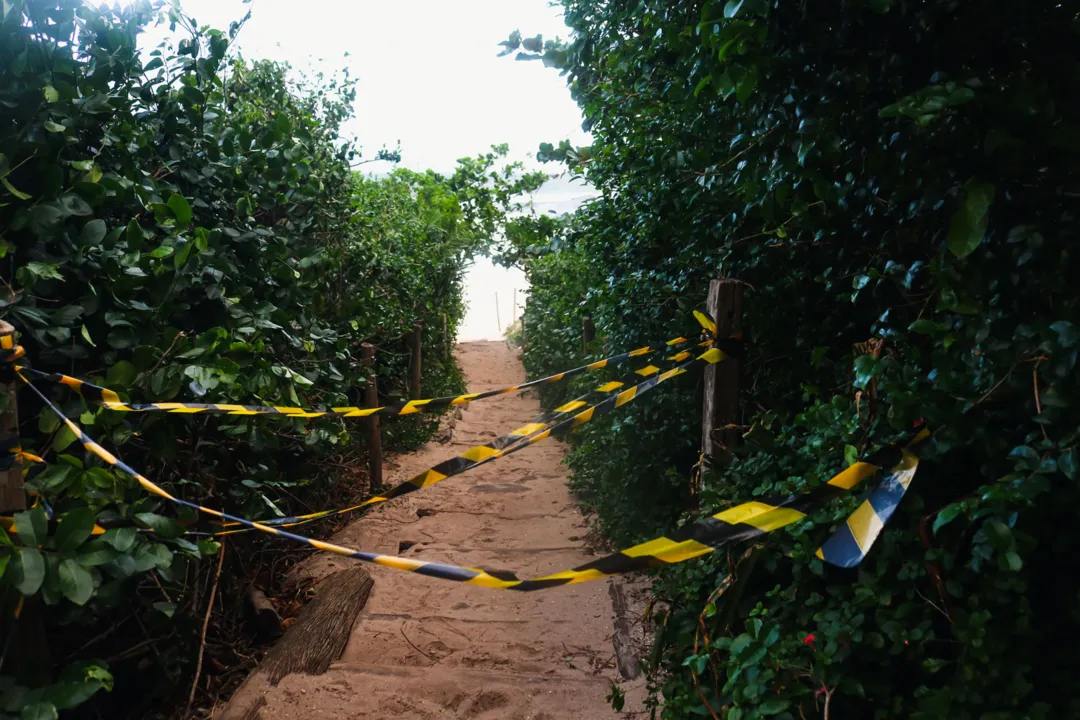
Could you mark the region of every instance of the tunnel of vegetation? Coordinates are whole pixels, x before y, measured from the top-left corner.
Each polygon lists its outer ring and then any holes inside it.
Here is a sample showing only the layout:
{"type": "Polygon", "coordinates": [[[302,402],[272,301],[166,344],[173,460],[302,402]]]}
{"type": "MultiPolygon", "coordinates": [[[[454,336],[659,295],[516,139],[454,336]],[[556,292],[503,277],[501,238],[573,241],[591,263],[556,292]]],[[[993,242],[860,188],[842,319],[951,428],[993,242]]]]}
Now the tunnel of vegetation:
{"type": "MultiPolygon", "coordinates": [[[[462,276],[465,265],[499,230],[517,195],[543,179],[500,164],[506,146],[460,163],[452,176],[397,170],[377,180],[359,175],[360,153],[340,132],[357,97],[348,73],[299,81],[286,65],[245,61],[229,51],[242,21],[225,32],[203,27],[162,3],[136,2],[110,9],[75,0],[8,0],[0,5],[0,313],[17,328],[31,366],[105,384],[135,402],[179,400],[312,406],[362,405],[361,391],[373,371],[359,360],[361,342],[378,346],[375,372],[383,399],[405,396],[409,359],[403,334],[425,322],[423,391],[429,396],[460,392],[463,380],[441,346],[444,315],[451,339],[463,313],[462,276]],[[172,38],[156,48],[140,45],[145,27],[170,24],[172,38]]],[[[185,531],[215,529],[145,494],[133,481],[86,455],[71,434],[24,392],[19,394],[22,445],[49,462],[31,473],[26,486],[54,508],[55,520],[47,523],[43,503],[17,518],[18,544],[0,529],[0,589],[5,640],[18,597],[30,598],[0,677],[0,716],[39,720],[92,700],[92,712],[138,718],[187,696],[215,565],[221,543],[185,531]],[[90,536],[94,521],[110,529],[102,536],[90,536]]],[[[253,518],[292,515],[349,501],[367,490],[361,468],[365,450],[352,424],[333,420],[121,414],[103,410],[62,389],[48,388],[65,412],[105,446],[179,497],[253,518]]],[[[287,546],[246,535],[228,537],[221,585],[226,621],[211,623],[208,641],[215,656],[201,687],[214,690],[246,665],[239,648],[248,640],[238,599],[252,583],[271,584],[288,563],[287,546]]],[[[436,420],[415,416],[384,424],[387,442],[400,450],[426,440],[436,420]]]]}
{"type": "Polygon", "coordinates": [[[754,498],[806,490],[925,419],[937,437],[901,506],[866,560],[853,571],[826,566],[812,554],[858,499],[837,502],[763,541],[669,568],[655,576],[658,633],[650,662],[652,698],[664,718],[963,718],[1066,717],[1079,711],[1074,678],[1080,664],[1077,553],[1078,355],[1080,348],[1077,233],[1080,190],[1080,21],[1075,3],[1034,1],[1021,8],[994,0],[851,0],[820,3],[705,0],[681,3],[563,0],[571,42],[510,36],[505,49],[563,70],[593,137],[590,147],[544,145],[542,155],[565,163],[603,193],[568,219],[528,218],[514,222],[503,257],[526,268],[532,285],[525,325],[525,365],[537,376],[581,361],[580,315],[592,316],[598,339],[589,356],[697,330],[689,312],[703,304],[710,277],[731,277],[747,282],[743,320],[748,343],[741,397],[743,440],[729,463],[712,465],[695,497],[687,479],[699,451],[701,386],[687,378],[676,392],[656,393],[611,420],[582,428],[570,457],[574,485],[617,544],[649,538],[689,518],[754,498]]]}

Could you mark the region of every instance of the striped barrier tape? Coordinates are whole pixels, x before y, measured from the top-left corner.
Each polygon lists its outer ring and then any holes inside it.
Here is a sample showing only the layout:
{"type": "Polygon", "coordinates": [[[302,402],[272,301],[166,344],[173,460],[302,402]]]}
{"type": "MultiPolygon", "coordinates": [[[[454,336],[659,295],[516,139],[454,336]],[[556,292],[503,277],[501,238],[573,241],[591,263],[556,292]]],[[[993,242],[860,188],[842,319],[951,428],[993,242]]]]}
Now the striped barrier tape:
{"type": "Polygon", "coordinates": [[[899,455],[898,459],[889,476],[904,474],[909,483],[919,461],[909,448],[930,436],[925,428],[906,444],[887,448],[837,474],[820,488],[809,493],[765,501],[754,501],[738,505],[684,527],[667,537],[660,537],[572,569],[532,579],[519,579],[511,572],[463,567],[362,551],[310,538],[227,514],[172,496],[98,445],[33,385],[26,381],[43,402],[68,426],[86,449],[104,461],[131,476],[146,490],[165,499],[227,521],[235,522],[269,534],[293,540],[323,551],[403,571],[489,588],[531,591],[588,581],[604,577],[682,562],[709,553],[730,542],[755,537],[779,529],[804,518],[810,511],[831,499],[855,488],[899,455]]]}
{"type": "MultiPolygon", "coordinates": [[[[493,574],[479,570],[361,551],[318,540],[202,506],[174,496],[161,488],[106,450],[86,434],[81,427],[66,417],[50,399],[20,373],[18,376],[71,431],[84,448],[109,465],[129,475],[145,490],[175,504],[193,509],[224,521],[239,524],[268,534],[293,540],[323,551],[392,568],[460,582],[497,588],[528,590],[551,586],[552,582],[533,586],[524,581],[501,579],[509,574],[497,572],[493,574]]],[[[705,353],[670,370],[655,375],[639,385],[647,385],[643,392],[674,376],[685,373],[691,365],[718,362],[725,356],[718,348],[710,348],[705,353]]],[[[639,395],[638,385],[604,401],[601,405],[610,403],[609,408],[619,407],[639,395]]],[[[566,421],[572,427],[586,422],[598,413],[600,406],[594,406],[566,421]]],[[[506,453],[499,450],[484,462],[506,453]]],[[[537,441],[538,435],[530,439],[530,443],[537,441]]]]}
{"type": "Polygon", "coordinates": [[[816,553],[818,558],[837,566],[847,568],[855,567],[862,561],[903,498],[917,468],[918,458],[907,451],[893,470],[882,478],[878,485],[816,553]]]}
{"type": "MultiPolygon", "coordinates": [[[[574,420],[588,413],[590,417],[604,413],[602,400],[636,380],[647,379],[634,387],[637,394],[647,391],[639,388],[645,385],[651,388],[656,383],[649,384],[649,379],[663,374],[663,369],[651,364],[632,372],[620,380],[606,382],[588,393],[539,416],[532,422],[481,445],[475,446],[422,472],[390,489],[361,503],[344,508],[320,511],[303,515],[259,520],[261,524],[276,527],[291,527],[326,518],[345,515],[426,487],[528,446],[525,441],[542,434],[540,439],[569,430],[588,420],[580,420],[574,425],[574,420]],[[557,422],[562,416],[590,405],[590,408],[562,423],[557,422]]],[[[688,351],[683,351],[664,359],[668,362],[681,363],[693,354],[688,351]]],[[[219,535],[249,532],[249,528],[213,533],[219,535]]],[[[227,523],[225,527],[234,527],[237,523],[227,523]]]]}
{"type": "MultiPolygon", "coordinates": [[[[404,401],[391,405],[367,408],[353,406],[310,409],[288,406],[270,406],[215,403],[188,403],[172,402],[135,404],[123,402],[116,391],[63,374],[45,372],[22,366],[15,366],[17,371],[27,372],[38,378],[67,386],[88,400],[112,410],[127,412],[160,412],[184,414],[273,415],[295,418],[311,418],[331,416],[350,417],[365,417],[373,415],[407,415],[429,410],[446,408],[560,381],[583,373],[597,370],[638,357],[647,355],[689,342],[688,338],[678,337],[660,345],[648,346],[617,355],[553,375],[513,386],[481,392],[427,399],[404,401]]],[[[706,341],[703,345],[715,342],[731,355],[741,353],[741,341],[735,338],[706,341]]]]}
{"type": "MultiPolygon", "coordinates": [[[[30,478],[32,469],[42,470],[46,463],[41,457],[23,450],[18,445],[19,439],[16,437],[0,443],[0,470],[7,470],[14,466],[15,462],[21,461],[28,466],[22,472],[25,477],[30,478]]],[[[52,520],[54,515],[53,507],[39,494],[30,490],[35,499],[31,508],[41,506],[45,512],[47,519],[52,520]]],[[[18,534],[14,515],[0,515],[0,527],[7,532],[18,534]]],[[[105,533],[106,529],[95,523],[91,535],[100,535],[105,533]]]]}

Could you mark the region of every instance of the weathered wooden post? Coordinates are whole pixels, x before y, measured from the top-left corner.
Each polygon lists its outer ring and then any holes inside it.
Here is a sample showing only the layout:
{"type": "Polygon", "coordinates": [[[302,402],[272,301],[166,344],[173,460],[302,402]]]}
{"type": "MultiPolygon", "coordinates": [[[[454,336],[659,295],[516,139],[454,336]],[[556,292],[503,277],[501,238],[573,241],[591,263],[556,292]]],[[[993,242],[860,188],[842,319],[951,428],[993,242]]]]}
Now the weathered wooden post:
{"type": "Polygon", "coordinates": [[[441,314],[442,326],[442,343],[444,350],[446,360],[449,361],[452,357],[452,349],[449,342],[447,318],[446,312],[441,314]]]}
{"type": "Polygon", "coordinates": [[[410,398],[414,400],[421,398],[421,348],[423,329],[423,322],[415,322],[413,328],[413,332],[410,343],[411,347],[410,368],[410,398]]]}
{"type": "Polygon", "coordinates": [[[588,347],[594,341],[595,329],[591,316],[584,316],[582,319],[582,343],[583,355],[588,355],[588,347]]]}
{"type": "MultiPolygon", "coordinates": [[[[45,630],[41,596],[31,596],[20,606],[18,600],[7,606],[6,599],[0,602],[0,632],[12,642],[5,671],[14,675],[24,684],[47,684],[52,678],[51,670],[52,666],[51,655],[45,630]]],[[[13,457],[11,467],[0,471],[0,512],[7,514],[27,509],[22,463],[18,457],[13,457]]],[[[19,429],[16,384],[13,376],[10,381],[0,385],[0,397],[4,397],[3,411],[0,415],[0,447],[6,448],[5,452],[14,453],[19,446],[19,429]]],[[[13,351],[16,346],[15,327],[0,319],[0,348],[13,351]]]]}
{"type": "MultiPolygon", "coordinates": [[[[723,362],[709,365],[705,369],[702,448],[704,454],[721,460],[730,456],[731,449],[738,441],[741,435],[738,429],[727,429],[728,425],[737,425],[740,419],[738,397],[739,391],[740,359],[730,358],[723,362]]],[[[739,281],[728,279],[710,280],[706,312],[717,324],[717,338],[725,338],[742,332],[742,301],[745,284],[739,281]]]]}
{"type": "MultiPolygon", "coordinates": [[[[369,464],[370,486],[373,491],[382,487],[383,483],[380,420],[378,414],[373,414],[364,419],[365,423],[369,456],[369,464]]],[[[364,389],[364,403],[366,407],[375,407],[379,405],[377,385],[374,369],[375,346],[364,342],[361,346],[361,356],[368,369],[370,377],[364,389]]]]}
{"type": "MultiPolygon", "coordinates": [[[[21,462],[17,458],[13,458],[11,467],[5,470],[0,470],[0,512],[22,511],[26,509],[26,500],[21,462]]],[[[0,391],[6,399],[0,421],[0,449],[10,445],[10,452],[14,453],[19,441],[19,431],[16,388],[13,376],[11,381],[0,387],[0,391]]],[[[0,348],[7,350],[15,350],[15,327],[0,319],[0,348]]]]}

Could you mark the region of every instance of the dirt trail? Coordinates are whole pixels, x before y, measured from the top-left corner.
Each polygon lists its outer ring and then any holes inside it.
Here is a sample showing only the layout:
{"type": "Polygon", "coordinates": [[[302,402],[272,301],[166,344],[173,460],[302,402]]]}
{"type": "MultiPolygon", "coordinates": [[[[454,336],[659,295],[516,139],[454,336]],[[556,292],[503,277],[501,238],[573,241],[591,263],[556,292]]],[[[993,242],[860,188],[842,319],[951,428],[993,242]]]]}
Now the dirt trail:
{"type": "MultiPolygon", "coordinates": [[[[618,717],[604,699],[613,680],[621,683],[612,643],[614,617],[609,579],[531,593],[484,589],[372,566],[375,587],[365,610],[360,614],[342,659],[321,676],[290,675],[269,691],[260,716],[265,719],[381,718],[502,720],[507,719],[557,720],[618,717]]],[[[474,566],[514,570],[527,577],[570,568],[591,559],[583,541],[587,526],[567,490],[561,442],[551,440],[380,507],[345,528],[334,540],[361,549],[474,566]]],[[[387,480],[395,483],[454,454],[517,427],[539,413],[538,400],[513,394],[478,402],[465,410],[448,444],[431,444],[404,458],[387,480]]],[[[472,392],[523,382],[525,373],[509,348],[501,341],[459,344],[456,354],[472,392]]],[[[319,554],[307,566],[319,578],[349,562],[319,554]]]]}

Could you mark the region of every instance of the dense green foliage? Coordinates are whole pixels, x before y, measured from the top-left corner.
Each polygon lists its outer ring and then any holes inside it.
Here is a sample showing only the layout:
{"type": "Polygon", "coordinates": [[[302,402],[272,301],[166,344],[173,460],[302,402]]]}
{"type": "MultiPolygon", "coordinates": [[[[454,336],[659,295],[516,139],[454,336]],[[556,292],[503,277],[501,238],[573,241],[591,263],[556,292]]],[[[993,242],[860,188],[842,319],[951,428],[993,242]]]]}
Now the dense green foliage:
{"type": "Polygon", "coordinates": [[[655,579],[662,610],[651,674],[658,711],[665,718],[706,717],[1012,718],[1071,717],[1080,712],[1073,687],[1080,660],[1075,524],[1080,407],[1077,403],[1080,301],[1077,251],[1080,131],[1080,21],[1075,3],[1035,2],[1020,8],[991,0],[867,0],[809,3],[707,0],[679,3],[563,0],[572,42],[509,39],[507,48],[563,69],[595,139],[592,147],[543,146],[542,153],[588,178],[604,195],[560,225],[525,223],[508,237],[507,257],[527,267],[533,287],[525,322],[527,367],[538,376],[574,363],[580,353],[576,317],[588,313],[613,351],[687,331],[687,314],[703,304],[710,277],[745,280],[744,324],[748,338],[741,404],[747,434],[730,463],[711,467],[696,498],[687,480],[698,446],[700,395],[692,383],[629,406],[609,424],[590,424],[571,455],[576,486],[616,543],[642,539],[689,516],[761,496],[810,489],[857,457],[908,432],[923,417],[937,434],[899,511],[858,570],[825,567],[812,553],[854,505],[851,497],[759,542],[667,569],[655,579]]]}
{"type": "MultiPolygon", "coordinates": [[[[409,355],[403,337],[417,320],[425,323],[423,389],[428,396],[461,391],[460,374],[441,349],[444,317],[452,338],[462,314],[461,281],[466,260],[487,247],[522,188],[535,187],[541,176],[522,176],[517,166],[495,169],[507,148],[462,161],[453,176],[399,170],[382,179],[363,178],[352,170],[360,153],[339,134],[355,95],[348,73],[298,87],[285,66],[230,57],[229,45],[242,23],[225,32],[197,27],[179,12],[140,0],[123,9],[93,8],[79,0],[6,0],[0,7],[0,256],[3,268],[2,314],[19,329],[29,365],[105,384],[135,402],[180,400],[313,406],[358,405],[371,370],[358,358],[361,342],[379,347],[375,371],[383,396],[404,397],[409,355]],[[171,24],[175,38],[148,52],[138,47],[143,27],[154,21],[171,24]]],[[[56,511],[48,523],[43,503],[15,517],[15,536],[0,531],[0,567],[4,640],[9,640],[16,597],[29,596],[28,611],[0,676],[1,717],[48,718],[117,683],[117,703],[104,714],[143,717],[149,704],[187,693],[214,564],[196,561],[219,553],[219,543],[184,531],[215,529],[141,491],[131,478],[103,467],[26,391],[19,394],[22,445],[50,463],[27,484],[56,511]],[[48,643],[31,637],[43,609],[48,643]],[[103,536],[90,536],[95,521],[109,529],[103,536]]],[[[253,518],[298,513],[364,493],[363,483],[341,483],[341,467],[361,466],[364,451],[342,420],[118,414],[86,403],[65,388],[47,390],[97,440],[177,496],[253,518]]],[[[227,540],[234,549],[220,583],[235,598],[252,582],[272,583],[272,570],[256,551],[270,541],[244,534],[227,540]]],[[[410,418],[384,426],[398,448],[426,439],[435,420],[410,418]]],[[[223,650],[218,667],[240,659],[223,650]]]]}

